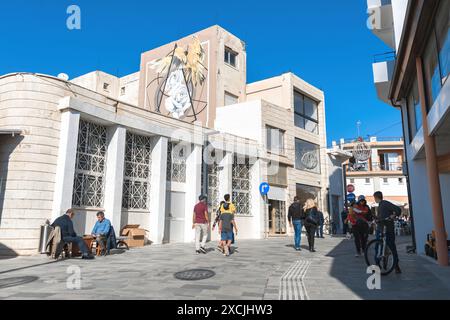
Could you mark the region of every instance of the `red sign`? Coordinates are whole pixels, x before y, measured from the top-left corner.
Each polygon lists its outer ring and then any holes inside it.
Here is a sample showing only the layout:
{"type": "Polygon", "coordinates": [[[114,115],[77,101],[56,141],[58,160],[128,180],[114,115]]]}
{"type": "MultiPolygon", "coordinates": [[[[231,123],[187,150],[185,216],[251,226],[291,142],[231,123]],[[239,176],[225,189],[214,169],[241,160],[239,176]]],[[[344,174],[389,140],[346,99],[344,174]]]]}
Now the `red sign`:
{"type": "Polygon", "coordinates": [[[347,187],[347,192],[349,193],[353,193],[355,190],[355,186],[351,184],[350,183],[347,187]]]}

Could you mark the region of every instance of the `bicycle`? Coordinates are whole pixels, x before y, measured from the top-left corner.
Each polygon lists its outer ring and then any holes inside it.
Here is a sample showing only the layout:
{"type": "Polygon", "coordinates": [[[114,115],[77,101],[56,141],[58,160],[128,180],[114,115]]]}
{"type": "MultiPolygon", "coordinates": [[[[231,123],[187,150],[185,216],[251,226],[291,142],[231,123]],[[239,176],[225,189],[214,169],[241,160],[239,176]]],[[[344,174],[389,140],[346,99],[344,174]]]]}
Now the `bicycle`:
{"type": "Polygon", "coordinates": [[[372,266],[375,265],[379,267],[381,271],[381,275],[388,275],[394,270],[398,263],[398,257],[395,258],[386,242],[386,223],[382,222],[394,221],[390,218],[380,220],[383,227],[379,238],[373,240],[369,242],[366,248],[365,253],[365,259],[368,266],[372,266]]]}

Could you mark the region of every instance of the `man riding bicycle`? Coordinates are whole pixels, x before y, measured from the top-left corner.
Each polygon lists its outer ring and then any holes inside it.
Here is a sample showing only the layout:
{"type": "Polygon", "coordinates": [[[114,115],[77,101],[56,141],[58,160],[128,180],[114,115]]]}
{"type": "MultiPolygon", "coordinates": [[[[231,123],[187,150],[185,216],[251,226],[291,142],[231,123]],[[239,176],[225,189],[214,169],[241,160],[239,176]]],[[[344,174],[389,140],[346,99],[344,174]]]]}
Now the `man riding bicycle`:
{"type": "Polygon", "coordinates": [[[385,235],[386,239],[386,243],[393,255],[396,262],[395,271],[397,274],[402,273],[398,263],[398,255],[395,242],[395,231],[394,218],[401,216],[401,209],[397,206],[388,201],[383,200],[383,196],[382,192],[378,191],[373,194],[375,201],[378,205],[377,224],[378,222],[377,238],[385,225],[386,231],[385,235]]]}

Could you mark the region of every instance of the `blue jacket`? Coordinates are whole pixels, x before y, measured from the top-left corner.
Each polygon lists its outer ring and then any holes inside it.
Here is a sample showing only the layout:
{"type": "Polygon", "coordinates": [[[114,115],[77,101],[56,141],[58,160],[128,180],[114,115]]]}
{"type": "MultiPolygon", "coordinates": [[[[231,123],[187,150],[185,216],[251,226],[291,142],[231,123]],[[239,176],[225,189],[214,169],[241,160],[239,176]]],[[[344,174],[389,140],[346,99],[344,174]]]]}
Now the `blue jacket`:
{"type": "Polygon", "coordinates": [[[106,235],[109,233],[111,226],[111,224],[109,220],[105,218],[102,222],[98,221],[96,223],[92,231],[92,234],[96,235],[100,234],[102,235],[106,235]]]}

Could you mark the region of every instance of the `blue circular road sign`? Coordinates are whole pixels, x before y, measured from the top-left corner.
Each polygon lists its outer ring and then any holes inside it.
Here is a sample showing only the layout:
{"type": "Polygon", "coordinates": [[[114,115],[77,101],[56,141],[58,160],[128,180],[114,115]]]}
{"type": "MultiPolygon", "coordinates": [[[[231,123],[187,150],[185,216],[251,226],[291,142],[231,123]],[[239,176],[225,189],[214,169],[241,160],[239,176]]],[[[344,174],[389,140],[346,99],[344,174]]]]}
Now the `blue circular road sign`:
{"type": "Polygon", "coordinates": [[[352,202],[356,200],[356,195],[354,193],[351,193],[347,194],[347,200],[350,202],[352,202]]]}
{"type": "Polygon", "coordinates": [[[259,188],[261,195],[265,196],[266,195],[267,195],[270,189],[270,185],[267,183],[261,183],[260,187],[259,188]]]}

